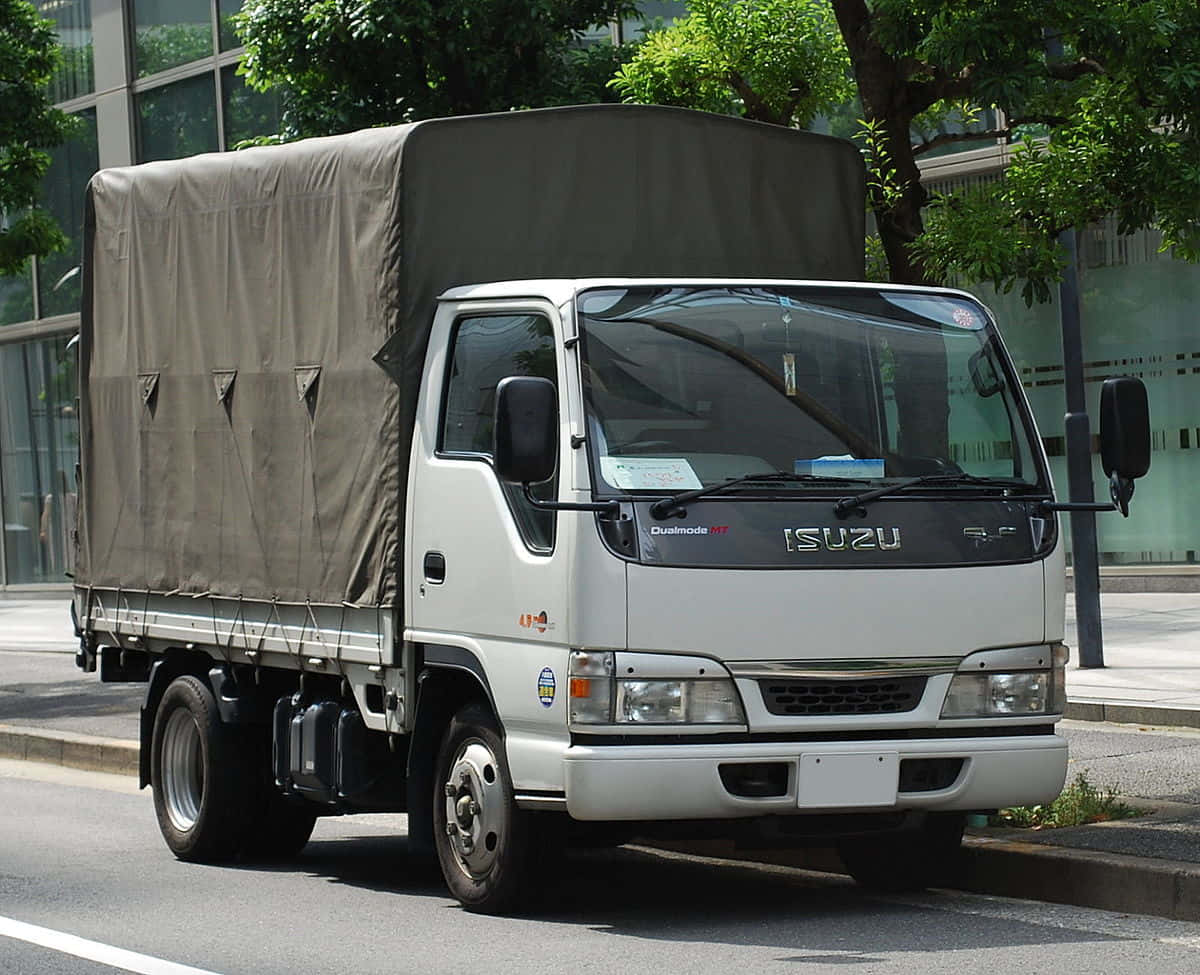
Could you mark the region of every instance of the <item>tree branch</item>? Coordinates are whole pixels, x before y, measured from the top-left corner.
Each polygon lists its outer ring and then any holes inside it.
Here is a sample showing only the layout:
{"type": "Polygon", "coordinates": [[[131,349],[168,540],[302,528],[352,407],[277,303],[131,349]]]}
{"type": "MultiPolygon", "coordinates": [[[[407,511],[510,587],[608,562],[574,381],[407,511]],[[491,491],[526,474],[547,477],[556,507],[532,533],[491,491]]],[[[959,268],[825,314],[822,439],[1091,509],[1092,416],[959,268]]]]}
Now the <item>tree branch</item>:
{"type": "Polygon", "coordinates": [[[737,93],[742,99],[746,107],[746,117],[753,120],[766,122],[779,125],[787,125],[791,118],[780,121],[778,117],[738,71],[731,70],[726,77],[727,82],[737,93]]]}
{"type": "Polygon", "coordinates": [[[956,75],[948,75],[925,66],[934,75],[929,81],[910,82],[906,84],[906,104],[914,117],[925,111],[940,101],[951,101],[969,98],[974,80],[972,67],[966,67],[956,75]]]}
{"type": "Polygon", "coordinates": [[[1107,74],[1107,70],[1099,63],[1089,58],[1080,58],[1073,62],[1056,62],[1047,64],[1047,75],[1056,80],[1072,81],[1090,74],[1107,74]]]}

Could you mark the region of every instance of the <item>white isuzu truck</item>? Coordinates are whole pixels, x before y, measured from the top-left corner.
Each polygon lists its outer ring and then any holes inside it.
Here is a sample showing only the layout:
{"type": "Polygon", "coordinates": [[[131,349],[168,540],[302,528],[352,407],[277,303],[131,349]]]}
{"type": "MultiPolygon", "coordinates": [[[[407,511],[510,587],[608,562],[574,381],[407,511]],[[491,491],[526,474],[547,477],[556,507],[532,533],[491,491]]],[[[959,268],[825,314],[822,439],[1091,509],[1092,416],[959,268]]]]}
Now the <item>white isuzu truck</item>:
{"type": "MultiPolygon", "coordinates": [[[[673,109],[603,106],[444,120],[102,172],[89,185],[80,352],[81,446],[76,616],[81,666],[108,681],[145,681],[140,764],[168,847],[186,861],[295,855],[322,814],[406,810],[412,847],[436,849],[450,892],[469,909],[496,912],[519,906],[562,843],[713,834],[768,844],[834,843],[859,882],[890,887],[926,885],[958,846],[966,813],[1053,799],[1063,783],[1068,746],[1054,731],[1064,705],[1064,555],[1046,460],[1020,384],[987,309],[964,292],[863,283],[864,171],[852,145],[815,135],[673,109]]],[[[1102,394],[1104,460],[1121,506],[1149,464],[1145,390],[1118,378],[1102,394]]]]}

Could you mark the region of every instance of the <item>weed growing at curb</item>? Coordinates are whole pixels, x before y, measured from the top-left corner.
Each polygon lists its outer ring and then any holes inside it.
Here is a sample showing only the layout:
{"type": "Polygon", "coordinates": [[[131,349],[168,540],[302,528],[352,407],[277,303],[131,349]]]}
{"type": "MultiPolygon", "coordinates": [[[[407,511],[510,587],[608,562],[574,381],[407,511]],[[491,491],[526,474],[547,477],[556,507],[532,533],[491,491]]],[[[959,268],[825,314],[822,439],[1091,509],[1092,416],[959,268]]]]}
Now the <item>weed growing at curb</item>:
{"type": "Polygon", "coordinates": [[[1083,773],[1079,773],[1071,784],[1051,803],[1029,807],[1016,807],[1003,809],[989,818],[989,825],[1037,829],[1060,828],[1132,818],[1146,814],[1147,810],[1129,805],[1118,799],[1115,787],[1104,791],[1091,784],[1083,773]]]}

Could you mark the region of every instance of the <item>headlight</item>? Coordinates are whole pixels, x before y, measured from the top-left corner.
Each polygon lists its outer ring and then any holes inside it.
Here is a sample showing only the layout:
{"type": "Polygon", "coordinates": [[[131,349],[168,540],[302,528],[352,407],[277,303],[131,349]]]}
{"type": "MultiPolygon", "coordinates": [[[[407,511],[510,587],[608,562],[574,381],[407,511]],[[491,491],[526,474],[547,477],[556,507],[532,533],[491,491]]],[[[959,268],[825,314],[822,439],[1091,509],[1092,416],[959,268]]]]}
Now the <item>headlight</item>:
{"type": "Polygon", "coordinates": [[[1068,652],[1065,646],[1057,645],[1051,648],[1050,668],[1015,672],[956,673],[952,680],[941,711],[941,718],[965,718],[1003,716],[1025,716],[1061,713],[1066,703],[1065,674],[1068,652]]]}
{"type": "MultiPolygon", "coordinates": [[[[614,677],[613,654],[580,651],[571,653],[569,682],[570,688],[570,721],[574,724],[686,725],[693,724],[744,724],[744,715],[739,696],[731,679],[711,676],[644,679],[640,677],[614,677]]],[[[681,668],[692,664],[691,658],[682,658],[681,668]]],[[[699,672],[714,669],[710,661],[699,672]]],[[[660,665],[664,658],[660,656],[655,659],[660,665]]]]}

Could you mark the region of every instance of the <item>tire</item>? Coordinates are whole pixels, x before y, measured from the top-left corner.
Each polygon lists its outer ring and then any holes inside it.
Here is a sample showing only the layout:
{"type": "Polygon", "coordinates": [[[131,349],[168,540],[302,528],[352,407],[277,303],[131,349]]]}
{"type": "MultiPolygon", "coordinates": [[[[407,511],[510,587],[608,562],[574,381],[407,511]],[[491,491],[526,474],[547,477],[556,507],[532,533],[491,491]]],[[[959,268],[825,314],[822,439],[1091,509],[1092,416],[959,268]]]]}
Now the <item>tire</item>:
{"type": "Polygon", "coordinates": [[[954,876],[965,823],[965,814],[930,814],[918,830],[844,839],[837,844],[838,852],[848,872],[859,885],[874,890],[889,892],[916,891],[950,882],[954,876]]]}
{"type": "Polygon", "coordinates": [[[263,803],[257,812],[253,826],[246,837],[241,850],[242,855],[248,860],[263,862],[281,862],[290,860],[297,856],[308,843],[316,823],[317,813],[301,801],[290,801],[279,794],[272,780],[264,783],[265,794],[263,803]]]}
{"type": "Polygon", "coordinates": [[[517,808],[503,742],[494,718],[483,706],[472,703],[458,712],[447,727],[437,758],[433,792],[434,843],[443,875],[451,894],[469,911],[486,914],[504,914],[523,904],[544,853],[541,836],[534,842],[534,815],[517,808]]]}
{"type": "Polygon", "coordinates": [[[254,749],[245,747],[244,735],[221,721],[212,691],[201,679],[188,675],[175,678],[165,691],[156,714],[152,738],[151,777],[157,820],[166,843],[178,859],[195,862],[224,862],[236,857],[254,824],[261,793],[254,749]]]}

